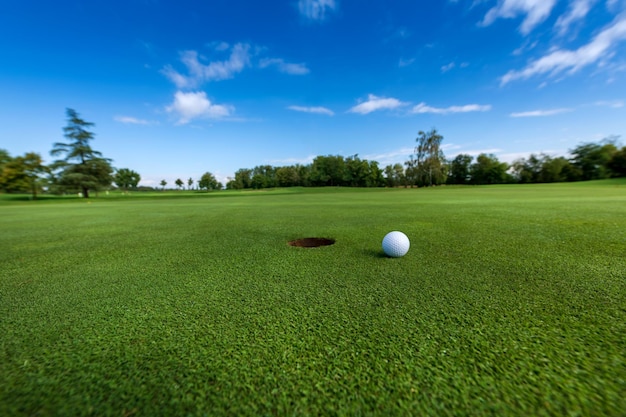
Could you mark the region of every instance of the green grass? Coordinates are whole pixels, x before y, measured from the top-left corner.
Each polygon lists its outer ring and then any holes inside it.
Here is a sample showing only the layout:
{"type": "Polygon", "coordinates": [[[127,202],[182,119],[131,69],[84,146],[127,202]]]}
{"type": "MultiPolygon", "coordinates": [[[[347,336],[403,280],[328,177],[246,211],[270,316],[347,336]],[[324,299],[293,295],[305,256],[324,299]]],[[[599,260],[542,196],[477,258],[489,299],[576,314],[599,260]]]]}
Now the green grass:
{"type": "Polygon", "coordinates": [[[0,197],[0,415],[84,415],[113,416],[262,415],[624,416],[626,401],[626,180],[588,183],[394,190],[296,189],[244,192],[101,195],[94,200],[67,199],[32,202],[0,197]],[[411,240],[411,251],[401,259],[386,259],[379,248],[383,235],[392,230],[403,230],[411,240]],[[287,240],[312,236],[336,238],[336,245],[306,250],[287,245],[287,240]]]}

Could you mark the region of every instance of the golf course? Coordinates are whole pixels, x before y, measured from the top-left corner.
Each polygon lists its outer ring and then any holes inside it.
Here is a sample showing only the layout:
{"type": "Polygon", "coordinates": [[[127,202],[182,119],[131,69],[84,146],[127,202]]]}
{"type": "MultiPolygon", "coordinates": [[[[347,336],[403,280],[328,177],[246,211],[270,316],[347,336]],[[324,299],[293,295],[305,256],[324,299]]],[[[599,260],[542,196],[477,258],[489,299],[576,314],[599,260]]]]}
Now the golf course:
{"type": "Polygon", "coordinates": [[[626,411],[626,178],[572,183],[410,188],[280,188],[258,191],[101,192],[89,198],[44,195],[31,202],[28,195],[0,194],[0,416],[624,416],[626,411]],[[384,235],[397,230],[409,236],[411,248],[404,257],[388,258],[380,247],[384,235]],[[333,245],[311,248],[290,246],[289,241],[313,237],[335,240],[333,245]]]}

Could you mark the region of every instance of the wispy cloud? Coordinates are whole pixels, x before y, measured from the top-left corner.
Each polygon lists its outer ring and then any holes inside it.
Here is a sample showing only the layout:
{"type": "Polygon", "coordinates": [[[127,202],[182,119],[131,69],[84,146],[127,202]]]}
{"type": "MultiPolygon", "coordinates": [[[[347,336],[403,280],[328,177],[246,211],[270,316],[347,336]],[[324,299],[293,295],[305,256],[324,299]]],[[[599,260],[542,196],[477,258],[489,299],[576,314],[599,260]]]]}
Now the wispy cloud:
{"type": "Polygon", "coordinates": [[[294,105],[287,107],[287,108],[294,111],[301,112],[318,114],[322,114],[330,116],[334,116],[334,112],[327,108],[323,107],[310,107],[298,106],[294,105]]]}
{"type": "Polygon", "coordinates": [[[267,162],[271,164],[282,165],[290,165],[299,164],[303,165],[312,163],[316,155],[309,155],[309,156],[302,158],[290,158],[278,159],[268,160],[267,162]]]}
{"type": "Polygon", "coordinates": [[[259,63],[260,68],[266,68],[272,66],[277,67],[280,72],[286,73],[292,75],[304,75],[309,73],[310,71],[306,65],[302,63],[290,63],[286,62],[282,59],[278,58],[263,58],[259,63]]]}
{"type": "Polygon", "coordinates": [[[126,124],[147,125],[153,124],[153,122],[147,121],[149,120],[139,119],[134,117],[128,116],[115,116],[114,119],[115,121],[126,124]]]}
{"type": "Polygon", "coordinates": [[[232,78],[236,74],[242,71],[245,67],[250,65],[250,44],[238,43],[231,48],[230,56],[227,60],[219,61],[215,61],[205,64],[201,62],[201,58],[197,51],[190,50],[181,52],[180,59],[187,69],[188,74],[184,75],[175,70],[172,66],[168,65],[161,72],[180,89],[187,88],[194,88],[205,82],[223,80],[232,78]]]}
{"type": "Polygon", "coordinates": [[[515,112],[510,114],[510,117],[518,118],[523,117],[542,117],[555,115],[570,112],[574,109],[566,108],[557,108],[559,109],[541,110],[537,110],[521,112],[515,112]]]}
{"type": "Polygon", "coordinates": [[[213,104],[207,97],[205,92],[186,92],[179,91],[175,93],[174,101],[170,106],[166,107],[166,111],[175,115],[178,119],[178,124],[185,124],[194,119],[201,118],[221,119],[230,116],[234,111],[234,107],[227,105],[223,105],[213,104]]]}
{"type": "Polygon", "coordinates": [[[322,21],[326,19],[328,13],[336,10],[337,5],[335,0],[299,0],[298,5],[299,11],[301,15],[310,20],[315,21],[322,21]]]}
{"type": "Polygon", "coordinates": [[[584,18],[588,13],[593,5],[598,0],[572,0],[566,13],[558,18],[555,27],[559,35],[564,36],[568,31],[570,26],[574,23],[584,18]]]}
{"type": "Polygon", "coordinates": [[[357,105],[352,108],[348,111],[352,113],[367,114],[375,111],[382,110],[386,110],[395,109],[409,104],[400,101],[394,98],[390,98],[378,97],[372,94],[368,94],[368,100],[357,105]]]}
{"type": "Polygon", "coordinates": [[[533,28],[545,20],[550,14],[558,0],[499,0],[498,4],[489,10],[481,23],[484,27],[490,25],[499,18],[514,18],[520,15],[526,15],[526,16],[520,27],[520,32],[525,35],[531,32],[533,28]]]}
{"type": "Polygon", "coordinates": [[[588,43],[575,50],[568,50],[558,49],[532,62],[521,70],[512,70],[500,78],[500,82],[502,86],[512,81],[520,79],[527,79],[536,75],[547,74],[551,77],[561,74],[566,71],[569,76],[582,68],[607,58],[611,56],[613,47],[618,43],[626,39],[626,13],[621,13],[611,24],[606,27],[599,33],[588,43]]]}
{"type": "Polygon", "coordinates": [[[410,59],[406,59],[400,58],[398,65],[398,66],[402,68],[403,67],[410,66],[414,61],[415,63],[415,58],[410,59]]]}
{"type": "Polygon", "coordinates": [[[608,101],[596,101],[593,105],[600,106],[614,108],[620,108],[624,107],[625,104],[623,100],[610,100],[608,101]]]}
{"type": "Polygon", "coordinates": [[[422,102],[413,107],[410,113],[419,114],[427,113],[438,114],[463,113],[472,112],[483,112],[490,111],[492,107],[491,105],[487,105],[471,104],[460,106],[452,106],[445,108],[438,108],[429,106],[422,102]]]}
{"type": "Polygon", "coordinates": [[[449,71],[455,67],[455,63],[453,62],[450,63],[441,67],[441,72],[444,73],[449,71]]]}
{"type": "Polygon", "coordinates": [[[389,164],[402,163],[408,159],[410,155],[414,154],[414,148],[410,147],[407,147],[384,153],[363,155],[363,159],[376,161],[380,164],[384,166],[389,164]]]}

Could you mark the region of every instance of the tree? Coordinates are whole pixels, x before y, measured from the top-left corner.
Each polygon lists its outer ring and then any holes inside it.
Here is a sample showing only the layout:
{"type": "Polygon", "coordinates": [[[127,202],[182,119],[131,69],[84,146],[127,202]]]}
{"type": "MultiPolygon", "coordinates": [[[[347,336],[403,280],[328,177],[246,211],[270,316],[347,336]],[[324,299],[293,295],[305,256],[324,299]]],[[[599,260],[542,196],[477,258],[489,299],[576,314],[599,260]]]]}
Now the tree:
{"type": "Polygon", "coordinates": [[[217,181],[217,180],[212,173],[208,172],[207,172],[202,175],[202,176],[199,182],[198,181],[198,185],[200,189],[213,190],[217,190],[222,188],[222,184],[217,181]]]}
{"type": "Polygon", "coordinates": [[[499,184],[507,182],[507,174],[508,164],[499,162],[495,155],[482,153],[476,158],[476,162],[471,167],[472,184],[499,184]]]}
{"type": "Polygon", "coordinates": [[[164,178],[162,181],[161,179],[160,185],[162,186],[162,190],[164,190],[166,185],[167,185],[167,182],[164,178]]]}
{"type": "Polygon", "coordinates": [[[178,179],[176,179],[175,183],[176,185],[179,189],[183,187],[184,183],[183,182],[179,177],[178,179]]]}
{"type": "Polygon", "coordinates": [[[68,121],[67,126],[63,128],[65,137],[70,141],[66,143],[58,142],[53,144],[53,148],[50,153],[53,156],[64,155],[64,159],[59,159],[52,164],[52,169],[58,172],[56,179],[56,185],[64,189],[79,189],[85,198],[89,198],[89,190],[97,190],[102,187],[109,186],[113,180],[112,176],[113,170],[110,164],[111,159],[103,158],[101,152],[92,149],[89,143],[94,138],[94,134],[88,129],[95,124],[82,120],[74,109],[66,109],[68,121]]]}
{"type": "Polygon", "coordinates": [[[473,157],[467,154],[458,154],[449,164],[449,170],[447,183],[452,184],[468,184],[471,179],[471,175],[470,168],[472,163],[473,157]]]}
{"type": "Polygon", "coordinates": [[[191,190],[192,188],[192,186],[194,182],[194,180],[190,177],[187,182],[188,186],[188,189],[191,190]]]}
{"type": "Polygon", "coordinates": [[[272,188],[277,186],[276,173],[276,168],[269,165],[260,165],[262,166],[257,166],[252,170],[251,187],[255,189],[272,188]]]}
{"type": "Polygon", "coordinates": [[[297,170],[295,166],[284,166],[286,167],[281,167],[276,170],[276,179],[279,187],[290,187],[298,185],[299,181],[299,178],[297,170]]]}
{"type": "Polygon", "coordinates": [[[3,150],[5,149],[0,149],[0,172],[1,172],[4,165],[8,162],[12,160],[12,158],[8,152],[9,151],[3,150]]]}
{"type": "Polygon", "coordinates": [[[251,184],[252,170],[248,169],[240,169],[235,172],[235,177],[227,183],[227,189],[244,189],[251,188],[251,184]]]}
{"type": "Polygon", "coordinates": [[[49,170],[43,163],[42,157],[38,154],[30,151],[23,156],[12,158],[0,166],[0,188],[8,192],[31,192],[33,200],[37,198],[37,193],[42,187],[41,183],[42,179],[41,175],[49,170]]]}
{"type": "Polygon", "coordinates": [[[541,169],[539,177],[539,182],[549,183],[554,182],[562,182],[567,180],[566,172],[566,168],[571,164],[567,159],[563,157],[559,157],[553,158],[546,155],[542,159],[541,169]]]}
{"type": "Polygon", "coordinates": [[[42,157],[38,153],[30,152],[19,158],[18,158],[23,165],[23,170],[26,181],[31,191],[33,200],[37,199],[37,191],[41,188],[40,183],[42,174],[48,171],[48,169],[43,163],[42,157]]]}
{"type": "Polygon", "coordinates": [[[610,170],[614,176],[622,177],[626,175],[626,146],[620,150],[614,153],[607,165],[610,170]]]}
{"type": "Polygon", "coordinates": [[[140,175],[136,172],[127,168],[122,168],[117,170],[114,176],[114,181],[117,186],[125,191],[126,191],[130,188],[136,188],[141,179],[140,175]]]}
{"type": "Polygon", "coordinates": [[[598,144],[594,143],[584,143],[578,146],[570,152],[573,157],[571,161],[574,166],[580,170],[581,176],[580,180],[591,180],[609,178],[610,172],[608,165],[614,154],[618,151],[615,143],[615,139],[605,139],[598,144]]]}
{"type": "Polygon", "coordinates": [[[346,167],[343,156],[338,155],[334,156],[328,155],[330,156],[318,156],[314,159],[311,167],[310,178],[312,185],[317,186],[336,186],[344,184],[346,167]]]}
{"type": "Polygon", "coordinates": [[[445,183],[447,174],[444,155],[440,148],[443,136],[439,134],[435,128],[428,132],[419,131],[416,139],[417,145],[415,149],[415,156],[416,182],[418,186],[431,186],[445,183]]]}

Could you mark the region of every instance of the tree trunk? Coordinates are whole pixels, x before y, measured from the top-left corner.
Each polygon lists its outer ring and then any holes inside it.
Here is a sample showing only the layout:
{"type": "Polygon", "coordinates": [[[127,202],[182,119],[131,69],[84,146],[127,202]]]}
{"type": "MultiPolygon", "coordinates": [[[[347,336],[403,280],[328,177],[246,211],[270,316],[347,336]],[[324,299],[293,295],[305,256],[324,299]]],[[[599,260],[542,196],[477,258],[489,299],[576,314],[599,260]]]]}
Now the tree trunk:
{"type": "Polygon", "coordinates": [[[85,187],[83,187],[83,197],[85,198],[89,198],[89,189],[85,187]]]}

